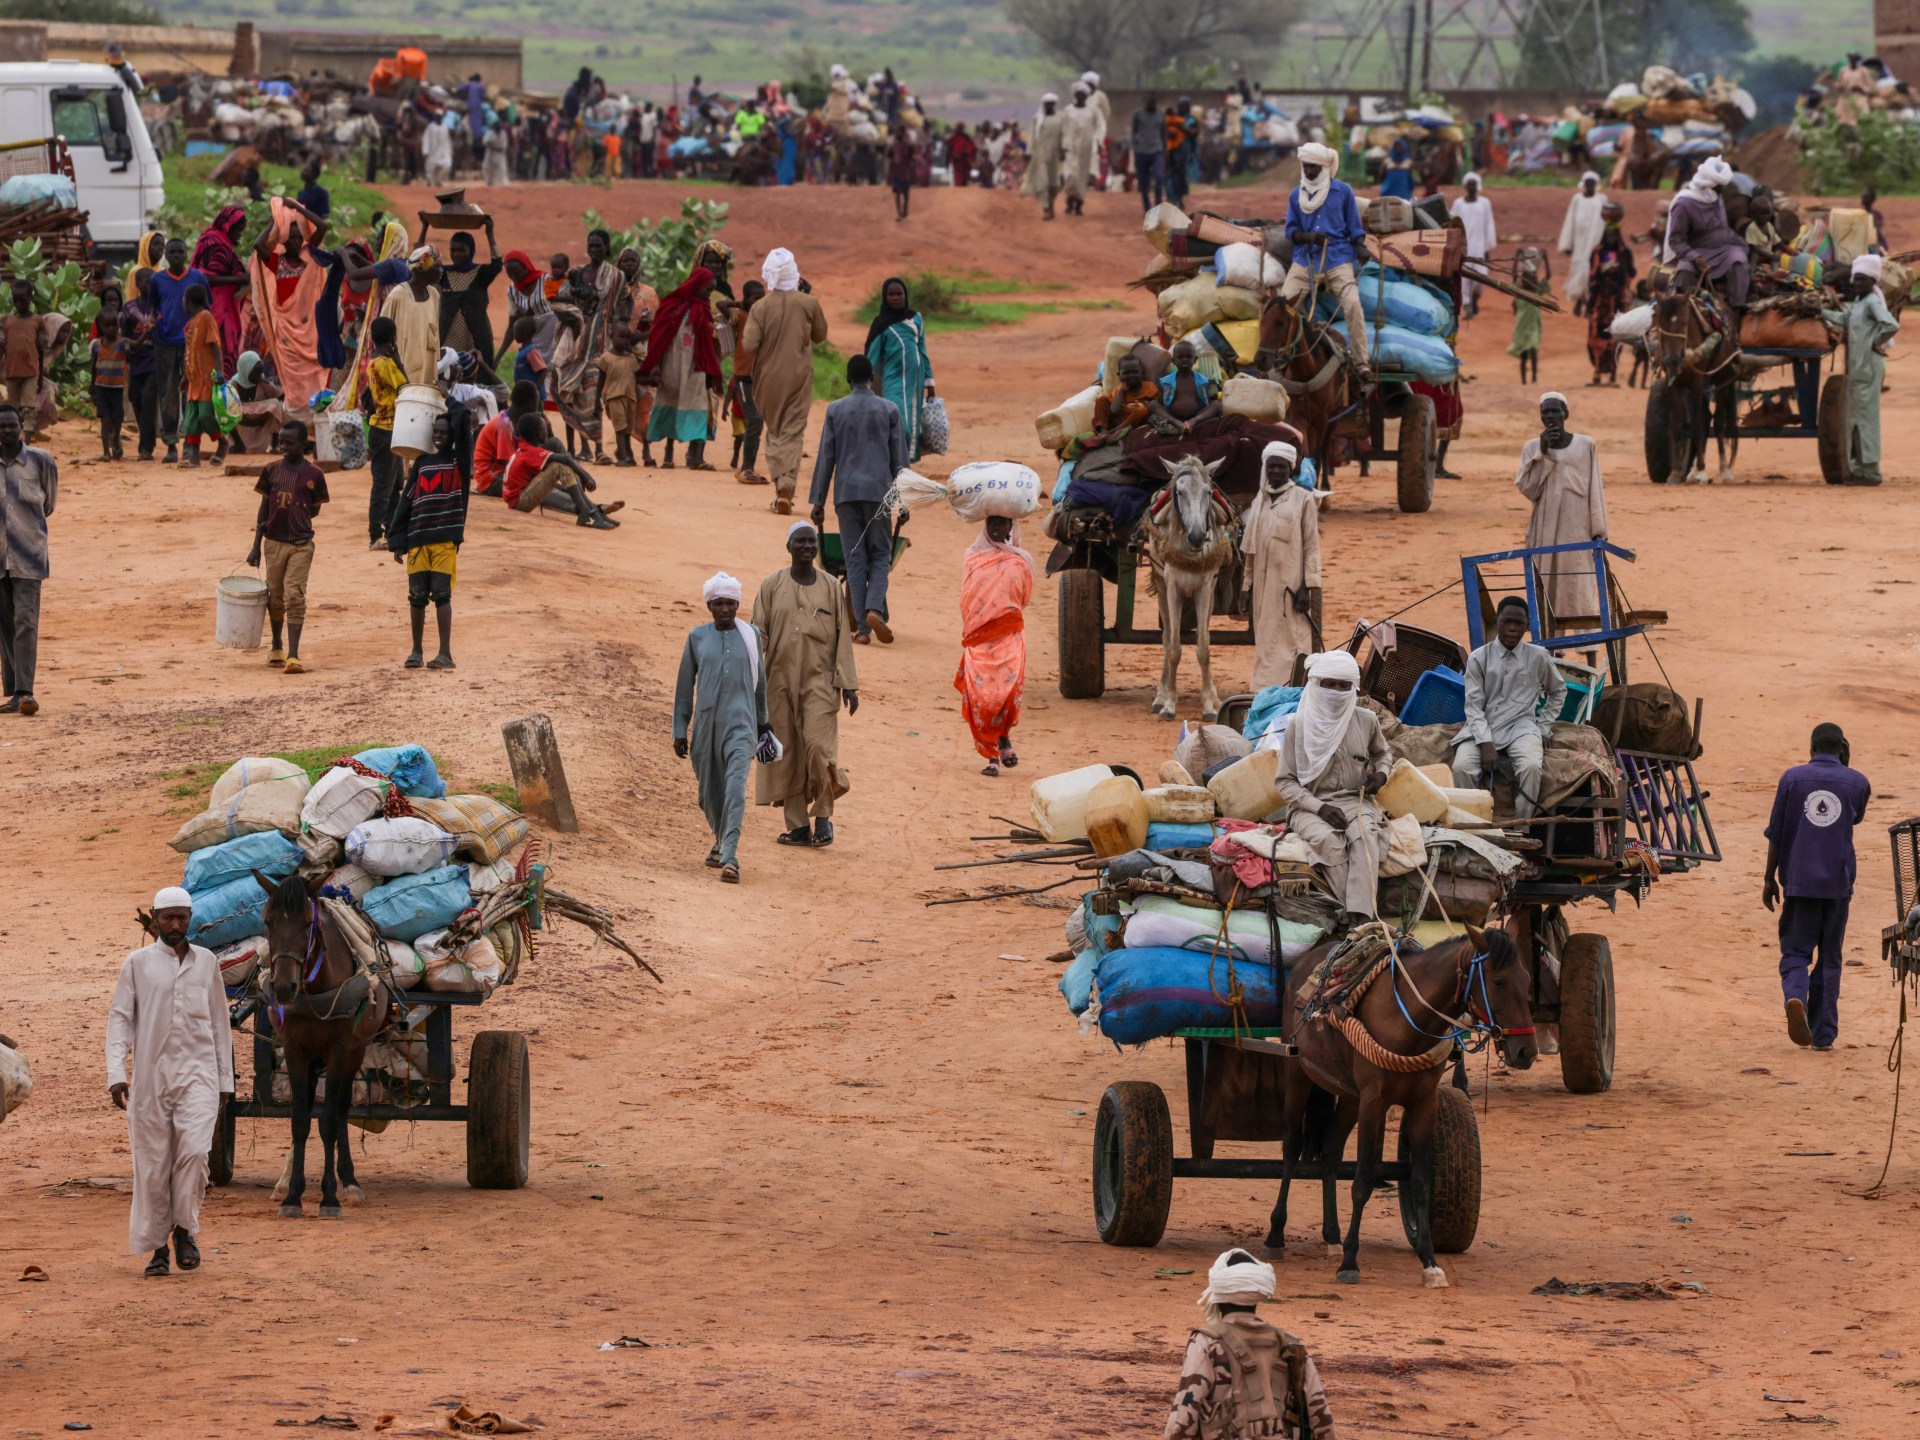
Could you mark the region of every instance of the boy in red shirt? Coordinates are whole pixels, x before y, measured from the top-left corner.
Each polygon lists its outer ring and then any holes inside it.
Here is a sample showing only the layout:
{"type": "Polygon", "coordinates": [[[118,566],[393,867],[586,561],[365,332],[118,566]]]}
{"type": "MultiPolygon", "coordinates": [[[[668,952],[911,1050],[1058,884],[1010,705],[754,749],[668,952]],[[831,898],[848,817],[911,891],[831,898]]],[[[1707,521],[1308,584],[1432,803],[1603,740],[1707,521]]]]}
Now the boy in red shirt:
{"type": "Polygon", "coordinates": [[[578,526],[609,530],[619,525],[608,513],[624,506],[620,500],[603,509],[588,498],[587,489],[593,482],[572,458],[550,448],[548,427],[541,413],[534,412],[522,415],[515,425],[519,443],[505,472],[503,498],[510,508],[526,513],[544,507],[576,514],[578,526]]]}

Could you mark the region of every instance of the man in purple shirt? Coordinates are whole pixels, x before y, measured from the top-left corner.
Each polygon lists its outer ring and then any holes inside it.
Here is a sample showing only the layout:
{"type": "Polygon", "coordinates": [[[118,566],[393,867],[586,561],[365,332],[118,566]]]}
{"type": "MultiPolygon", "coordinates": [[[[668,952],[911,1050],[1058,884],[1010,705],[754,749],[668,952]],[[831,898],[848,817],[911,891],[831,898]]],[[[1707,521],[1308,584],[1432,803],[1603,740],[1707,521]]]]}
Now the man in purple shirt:
{"type": "Polygon", "coordinates": [[[1766,833],[1769,843],[1762,901],[1770,912],[1779,904],[1780,970],[1789,1035],[1796,1045],[1831,1051],[1838,1029],[1837,1009],[1845,931],[1856,868],[1852,829],[1863,817],[1872,790],[1866,777],[1848,766],[1851,748],[1839,725],[1823,722],[1812,731],[1809,762],[1788,770],[1781,778],[1766,833]]]}

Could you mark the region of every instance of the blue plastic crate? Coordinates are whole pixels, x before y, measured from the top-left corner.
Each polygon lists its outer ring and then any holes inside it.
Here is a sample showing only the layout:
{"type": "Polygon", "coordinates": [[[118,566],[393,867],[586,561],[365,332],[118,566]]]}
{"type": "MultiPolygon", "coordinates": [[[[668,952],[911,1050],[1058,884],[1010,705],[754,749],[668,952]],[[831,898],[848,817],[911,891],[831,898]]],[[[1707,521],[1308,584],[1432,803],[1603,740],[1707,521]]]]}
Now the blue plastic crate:
{"type": "Polygon", "coordinates": [[[1450,667],[1440,666],[1421,674],[1398,714],[1402,724],[1415,726],[1464,723],[1466,718],[1464,676],[1450,667]]]}

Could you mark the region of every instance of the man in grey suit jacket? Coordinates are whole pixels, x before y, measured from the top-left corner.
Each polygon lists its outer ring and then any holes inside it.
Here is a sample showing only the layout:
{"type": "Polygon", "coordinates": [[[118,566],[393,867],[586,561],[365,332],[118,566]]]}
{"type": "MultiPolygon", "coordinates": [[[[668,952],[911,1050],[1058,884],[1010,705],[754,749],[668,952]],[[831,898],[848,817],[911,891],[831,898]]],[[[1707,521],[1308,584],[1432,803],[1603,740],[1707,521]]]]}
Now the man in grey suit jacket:
{"type": "Polygon", "coordinates": [[[898,407],[872,390],[873,366],[863,353],[849,358],[846,374],[852,393],[828,406],[809,495],[815,526],[824,524],[827,492],[831,482],[852,611],[858,621],[854,643],[892,643],[886,592],[893,547],[893,529],[883,512],[883,501],[908,460],[903,423],[898,407]]]}

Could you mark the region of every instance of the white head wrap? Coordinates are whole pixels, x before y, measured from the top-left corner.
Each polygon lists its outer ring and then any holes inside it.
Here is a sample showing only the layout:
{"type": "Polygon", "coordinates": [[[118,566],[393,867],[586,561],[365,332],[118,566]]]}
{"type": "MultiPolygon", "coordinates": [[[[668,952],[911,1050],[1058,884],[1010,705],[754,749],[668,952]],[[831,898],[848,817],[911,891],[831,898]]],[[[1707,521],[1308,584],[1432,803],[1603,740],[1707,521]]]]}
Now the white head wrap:
{"type": "Polygon", "coordinates": [[[1717,155],[1708,158],[1698,167],[1683,193],[1691,198],[1710,203],[1717,199],[1719,190],[1733,179],[1732,167],[1717,155]]]}
{"type": "Polygon", "coordinates": [[[1261,472],[1264,477],[1267,460],[1275,456],[1283,457],[1293,466],[1298,467],[1298,449],[1288,442],[1275,440],[1268,443],[1261,452],[1261,472]]]}
{"type": "Polygon", "coordinates": [[[788,542],[800,531],[817,532],[816,528],[810,521],[802,519],[794,522],[787,533],[788,542]]]}
{"type": "Polygon", "coordinates": [[[1297,190],[1302,210],[1310,214],[1316,212],[1326,200],[1338,167],[1338,155],[1330,146],[1310,142],[1299,147],[1298,157],[1302,165],[1312,164],[1322,167],[1318,179],[1310,181],[1303,175],[1297,190]]]}
{"type": "Polygon", "coordinates": [[[1224,1251],[1210,1268],[1207,1287],[1197,1303],[1210,1311],[1223,1304],[1249,1305],[1272,1299],[1276,1288],[1276,1274],[1271,1264],[1255,1259],[1242,1249],[1224,1251]]]}
{"type": "Polygon", "coordinates": [[[726,572],[720,570],[704,584],[702,592],[703,603],[710,603],[717,599],[730,599],[736,602],[741,600],[743,594],[742,583],[726,572]]]}
{"type": "Polygon", "coordinates": [[[458,373],[460,365],[459,352],[452,348],[443,346],[440,350],[437,362],[437,372],[440,378],[445,379],[453,377],[458,373]]]}
{"type": "Polygon", "coordinates": [[[1483,177],[1476,171],[1470,171],[1463,178],[1462,183],[1463,187],[1469,184],[1479,186],[1484,186],[1483,177]]]}
{"type": "Polygon", "coordinates": [[[845,66],[837,63],[830,66],[830,79],[843,79],[848,77],[848,72],[845,66]]]}
{"type": "Polygon", "coordinates": [[[1879,282],[1883,274],[1883,259],[1880,255],[1866,254],[1858,257],[1851,263],[1850,276],[1867,275],[1879,282]]]}
{"type": "Polygon", "coordinates": [[[1091,92],[1091,87],[1084,82],[1076,82],[1072,87],[1072,94],[1077,98],[1082,98],[1090,96],[1091,92]]]}
{"type": "Polygon", "coordinates": [[[1580,184],[1584,186],[1587,181],[1592,181],[1598,186],[1601,182],[1601,178],[1594,170],[1586,170],[1580,178],[1580,184]]]}
{"type": "Polygon", "coordinates": [[[1308,682],[1289,731],[1300,735],[1298,781],[1307,786],[1318,780],[1334,756],[1357,706],[1360,669],[1352,654],[1342,649],[1311,656],[1307,669],[1308,682]],[[1347,680],[1354,688],[1339,692],[1314,683],[1322,679],[1347,680]]]}
{"type": "Polygon", "coordinates": [[[1057,104],[1059,99],[1057,93],[1051,91],[1042,94],[1040,102],[1043,106],[1050,103],[1057,104]]]}
{"type": "Polygon", "coordinates": [[[192,910],[192,897],[186,889],[176,886],[169,886],[158,890],[153,899],[153,910],[156,914],[165,909],[177,908],[192,910]]]}
{"type": "Polygon", "coordinates": [[[1097,87],[1100,83],[1100,77],[1098,73],[1090,70],[1083,73],[1081,77],[1081,81],[1091,87],[1097,87]]]}
{"type": "Polygon", "coordinates": [[[800,278],[796,260],[791,251],[781,247],[770,251],[763,263],[762,280],[770,291],[794,291],[798,289],[800,278]]]}
{"type": "Polygon", "coordinates": [[[1570,412],[1570,405],[1566,397],[1562,392],[1554,391],[1541,393],[1538,400],[1538,405],[1544,407],[1549,401],[1556,401],[1570,412]]]}

